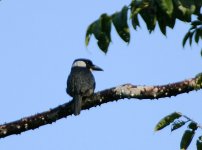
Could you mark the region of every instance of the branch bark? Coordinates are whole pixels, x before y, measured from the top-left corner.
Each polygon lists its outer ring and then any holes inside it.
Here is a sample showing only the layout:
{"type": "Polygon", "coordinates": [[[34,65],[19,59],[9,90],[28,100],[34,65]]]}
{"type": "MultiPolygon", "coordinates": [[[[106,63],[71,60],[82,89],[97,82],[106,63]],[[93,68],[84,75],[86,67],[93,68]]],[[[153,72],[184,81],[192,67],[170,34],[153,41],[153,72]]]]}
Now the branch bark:
{"type": "MultiPolygon", "coordinates": [[[[125,98],[129,99],[133,98],[141,100],[145,99],[149,99],[152,100],[167,97],[175,96],[183,93],[187,93],[194,90],[198,90],[202,88],[202,75],[200,74],[193,78],[179,82],[158,86],[139,86],[130,84],[126,84],[115,87],[101,91],[100,91],[96,93],[91,97],[85,98],[82,105],[82,110],[90,109],[91,107],[95,107],[102,104],[109,102],[120,100],[125,98]]],[[[33,115],[34,116],[29,116],[13,122],[7,123],[0,125],[0,138],[6,137],[10,135],[16,134],[20,134],[21,133],[32,129],[33,130],[39,127],[47,124],[51,124],[62,118],[66,117],[73,114],[73,102],[71,101],[64,104],[44,112],[33,115]]]]}

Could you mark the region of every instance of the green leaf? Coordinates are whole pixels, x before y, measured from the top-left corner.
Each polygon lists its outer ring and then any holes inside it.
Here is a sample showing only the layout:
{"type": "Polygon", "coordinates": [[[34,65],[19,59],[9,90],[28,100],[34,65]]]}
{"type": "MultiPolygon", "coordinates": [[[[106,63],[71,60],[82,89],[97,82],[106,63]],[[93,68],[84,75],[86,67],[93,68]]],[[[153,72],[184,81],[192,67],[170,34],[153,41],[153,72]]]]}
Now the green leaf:
{"type": "Polygon", "coordinates": [[[201,56],[202,58],[202,48],[200,52],[201,56]]]}
{"type": "Polygon", "coordinates": [[[102,38],[98,41],[98,45],[100,48],[101,49],[102,49],[104,53],[106,53],[108,49],[109,45],[109,44],[111,41],[111,19],[107,14],[103,14],[103,16],[102,14],[100,18],[101,22],[102,30],[103,34],[103,38],[102,38]]]}
{"type": "Polygon", "coordinates": [[[151,1],[148,1],[144,0],[146,1],[138,0],[132,0],[131,4],[130,5],[131,9],[130,7],[131,11],[131,19],[134,15],[135,17],[141,10],[146,8],[150,6],[151,5],[151,1]]]}
{"type": "Polygon", "coordinates": [[[185,46],[186,42],[188,39],[190,35],[190,32],[187,32],[184,37],[182,42],[183,48],[185,46]]]}
{"type": "Polygon", "coordinates": [[[202,14],[199,14],[197,18],[198,20],[202,21],[202,14]]]}
{"type": "Polygon", "coordinates": [[[135,15],[133,16],[132,17],[132,25],[135,30],[138,28],[136,27],[140,27],[139,20],[138,21],[138,17],[139,16],[135,15]]]}
{"type": "Polygon", "coordinates": [[[194,1],[196,5],[201,7],[202,5],[202,1],[200,0],[194,0],[194,1]]]}
{"type": "Polygon", "coordinates": [[[198,43],[199,41],[200,36],[200,32],[197,30],[196,29],[195,36],[195,42],[198,43]]]}
{"type": "Polygon", "coordinates": [[[177,16],[177,18],[183,21],[185,21],[190,22],[191,20],[191,15],[195,12],[196,8],[195,4],[193,0],[174,0],[175,9],[174,13],[175,11],[175,16],[177,16]]]}
{"type": "Polygon", "coordinates": [[[112,15],[112,21],[114,25],[116,30],[119,35],[124,41],[128,43],[130,40],[130,33],[127,21],[127,17],[128,7],[126,6],[124,6],[121,11],[116,13],[112,15]]]}
{"type": "Polygon", "coordinates": [[[174,8],[173,9],[173,4],[172,0],[156,0],[156,1],[161,9],[162,9],[164,13],[165,13],[170,17],[172,17],[173,10],[174,8]]]}
{"type": "Polygon", "coordinates": [[[179,120],[177,121],[176,121],[172,123],[171,132],[175,130],[180,128],[181,127],[187,123],[185,121],[181,121],[179,120]]]}
{"type": "Polygon", "coordinates": [[[143,19],[145,22],[147,26],[147,30],[148,29],[150,33],[155,29],[157,19],[156,15],[156,11],[155,7],[148,7],[140,11],[140,14],[143,19]]]}
{"type": "Polygon", "coordinates": [[[91,26],[90,24],[87,30],[85,38],[85,42],[86,46],[88,46],[90,39],[91,36],[93,32],[93,28],[94,24],[92,22],[91,26]]]}
{"type": "Polygon", "coordinates": [[[163,22],[160,18],[158,21],[159,27],[161,31],[165,36],[166,34],[166,26],[165,22],[163,22]]]}
{"type": "Polygon", "coordinates": [[[169,26],[172,30],[174,28],[175,24],[176,18],[172,17],[173,18],[168,18],[167,21],[167,26],[169,26]]]}
{"type": "Polygon", "coordinates": [[[94,32],[92,32],[97,40],[98,42],[99,43],[100,42],[101,44],[103,40],[104,43],[105,37],[104,32],[102,30],[102,25],[101,27],[102,23],[101,25],[101,19],[98,20],[93,23],[92,31],[94,32]]]}
{"type": "Polygon", "coordinates": [[[190,144],[194,136],[195,132],[191,130],[186,130],[183,135],[181,140],[180,147],[182,150],[186,150],[190,144]]]}
{"type": "Polygon", "coordinates": [[[188,128],[193,130],[193,131],[197,130],[198,126],[197,123],[193,122],[191,122],[188,126],[188,128]]]}
{"type": "Polygon", "coordinates": [[[196,143],[197,149],[198,150],[202,150],[202,136],[201,136],[199,137],[198,138],[196,143]]]}
{"type": "Polygon", "coordinates": [[[197,44],[199,41],[199,39],[202,39],[202,26],[201,24],[202,22],[198,21],[194,21],[191,23],[192,25],[189,30],[184,37],[182,44],[183,46],[184,47],[188,39],[189,39],[189,41],[190,47],[192,44],[193,37],[194,35],[194,39],[197,44]]]}
{"type": "Polygon", "coordinates": [[[155,129],[153,130],[158,131],[164,128],[174,121],[176,119],[180,118],[181,116],[181,114],[177,112],[175,112],[171,114],[167,116],[166,116],[159,121],[155,127],[155,129]]]}
{"type": "Polygon", "coordinates": [[[166,35],[166,28],[167,26],[171,28],[173,28],[175,24],[176,17],[174,15],[170,16],[166,13],[165,12],[159,5],[156,10],[157,10],[157,18],[159,26],[160,29],[163,34],[166,35]]]}
{"type": "Polygon", "coordinates": [[[194,33],[195,32],[190,32],[189,41],[190,47],[192,44],[192,40],[194,33]]]}
{"type": "Polygon", "coordinates": [[[181,10],[183,14],[187,14],[190,15],[194,13],[195,9],[195,5],[193,0],[180,0],[181,4],[177,7],[179,7],[179,10],[181,10]]]}
{"type": "Polygon", "coordinates": [[[102,14],[99,19],[91,24],[88,28],[86,33],[86,37],[85,40],[86,46],[88,46],[91,35],[94,34],[95,38],[97,39],[97,43],[99,47],[102,51],[106,53],[108,49],[109,44],[111,41],[111,35],[110,37],[111,29],[111,18],[106,14],[102,14]]]}
{"type": "Polygon", "coordinates": [[[165,36],[166,34],[166,20],[165,17],[166,19],[165,15],[162,15],[164,14],[160,12],[160,11],[159,9],[157,14],[158,24],[161,31],[165,36]]]}
{"type": "Polygon", "coordinates": [[[191,25],[195,26],[195,27],[199,25],[202,25],[202,21],[196,20],[192,22],[191,25]]]}
{"type": "Polygon", "coordinates": [[[102,30],[106,35],[110,42],[111,42],[111,17],[106,14],[105,14],[101,15],[102,22],[101,20],[102,26],[102,30]]]}

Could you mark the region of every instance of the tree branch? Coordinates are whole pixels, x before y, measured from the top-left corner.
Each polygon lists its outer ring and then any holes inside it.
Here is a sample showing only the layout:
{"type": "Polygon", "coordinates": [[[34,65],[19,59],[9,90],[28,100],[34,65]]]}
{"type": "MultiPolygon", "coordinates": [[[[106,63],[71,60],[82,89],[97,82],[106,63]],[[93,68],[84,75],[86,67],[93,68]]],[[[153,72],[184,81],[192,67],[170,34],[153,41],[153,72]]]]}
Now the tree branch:
{"type": "MultiPolygon", "coordinates": [[[[139,86],[130,84],[126,84],[115,87],[101,91],[100,91],[96,93],[91,97],[85,98],[82,105],[82,110],[85,110],[105,103],[119,100],[125,98],[129,98],[127,99],[133,98],[141,100],[144,99],[148,99],[152,100],[167,97],[175,96],[179,94],[186,93],[187,93],[194,90],[198,90],[202,88],[202,74],[200,74],[193,78],[179,82],[158,86],[139,86]]],[[[0,126],[0,138],[6,137],[10,135],[17,134],[19,134],[25,131],[31,130],[32,129],[33,130],[39,127],[47,124],[51,124],[62,118],[66,117],[73,114],[73,102],[71,101],[69,102],[64,104],[57,107],[41,113],[36,114],[32,116],[26,117],[19,120],[1,125],[0,126]]]]}

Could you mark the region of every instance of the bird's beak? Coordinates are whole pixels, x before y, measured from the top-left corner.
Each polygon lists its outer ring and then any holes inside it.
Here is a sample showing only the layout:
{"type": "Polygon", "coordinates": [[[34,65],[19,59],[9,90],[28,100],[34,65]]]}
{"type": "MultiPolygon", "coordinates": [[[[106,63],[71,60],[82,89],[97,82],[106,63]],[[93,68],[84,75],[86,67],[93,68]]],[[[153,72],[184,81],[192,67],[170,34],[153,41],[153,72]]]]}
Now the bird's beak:
{"type": "Polygon", "coordinates": [[[92,67],[91,65],[91,70],[98,71],[103,71],[103,69],[95,65],[93,65],[92,67]]]}

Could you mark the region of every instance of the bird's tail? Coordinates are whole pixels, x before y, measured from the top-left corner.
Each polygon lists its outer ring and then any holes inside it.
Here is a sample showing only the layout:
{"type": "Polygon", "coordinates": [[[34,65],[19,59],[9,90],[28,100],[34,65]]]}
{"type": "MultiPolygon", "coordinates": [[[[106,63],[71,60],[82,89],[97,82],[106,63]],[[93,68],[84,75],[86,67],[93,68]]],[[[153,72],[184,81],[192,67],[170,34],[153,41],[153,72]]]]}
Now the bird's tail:
{"type": "Polygon", "coordinates": [[[79,115],[81,110],[82,101],[82,97],[80,95],[76,95],[76,97],[75,95],[73,99],[74,103],[74,115],[79,115]]]}

